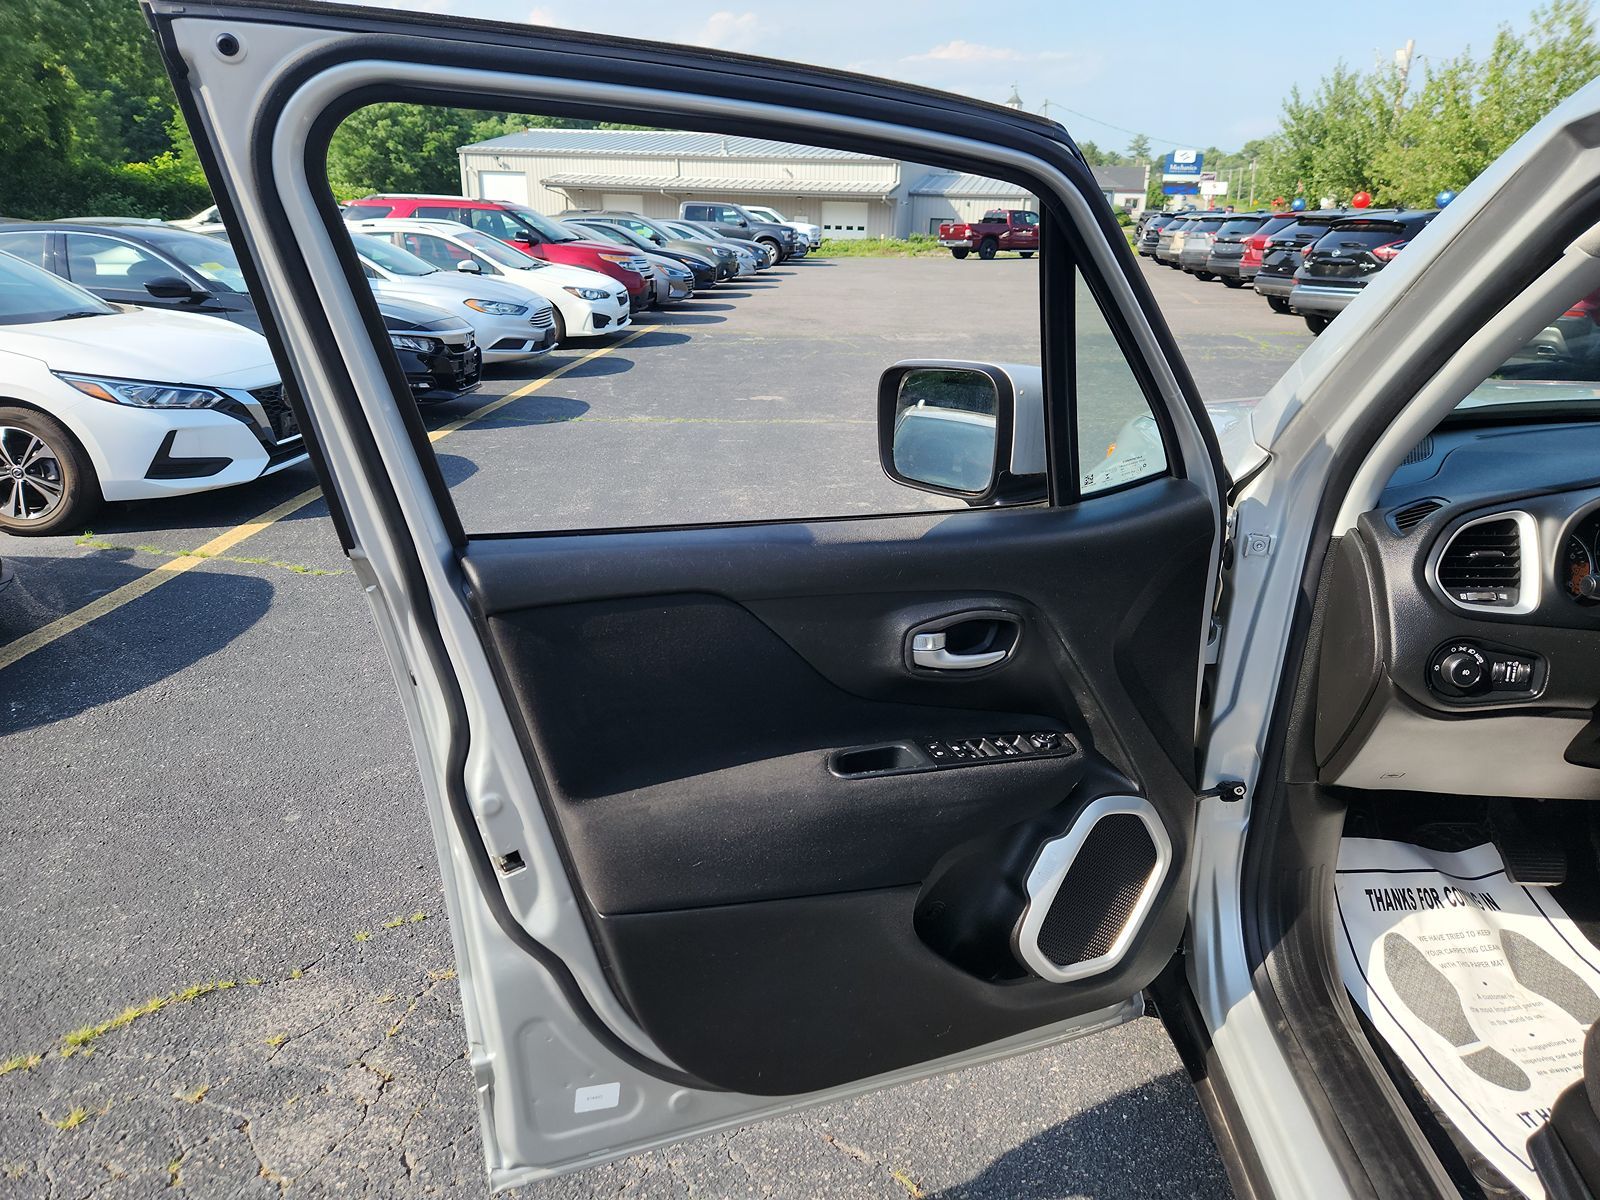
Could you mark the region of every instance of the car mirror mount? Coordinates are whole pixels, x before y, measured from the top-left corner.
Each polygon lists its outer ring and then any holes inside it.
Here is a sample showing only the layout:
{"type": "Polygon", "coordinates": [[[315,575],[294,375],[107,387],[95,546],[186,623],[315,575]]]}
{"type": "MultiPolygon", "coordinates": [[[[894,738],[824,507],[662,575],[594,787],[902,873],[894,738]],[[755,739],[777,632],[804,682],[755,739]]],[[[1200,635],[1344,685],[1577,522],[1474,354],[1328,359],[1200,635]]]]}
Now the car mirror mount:
{"type": "Polygon", "coordinates": [[[889,367],[880,377],[878,412],[880,462],[885,473],[897,483],[921,491],[957,497],[973,508],[1036,502],[1047,498],[1046,455],[1042,377],[1039,367],[949,360],[906,360],[889,367]]]}

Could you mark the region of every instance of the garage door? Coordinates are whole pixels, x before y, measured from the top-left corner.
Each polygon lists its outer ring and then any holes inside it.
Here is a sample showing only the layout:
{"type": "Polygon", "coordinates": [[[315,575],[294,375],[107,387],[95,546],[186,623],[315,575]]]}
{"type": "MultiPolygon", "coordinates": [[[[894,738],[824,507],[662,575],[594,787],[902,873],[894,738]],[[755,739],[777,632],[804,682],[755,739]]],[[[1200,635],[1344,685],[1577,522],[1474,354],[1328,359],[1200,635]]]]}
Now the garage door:
{"type": "Polygon", "coordinates": [[[823,201],[822,206],[822,233],[824,238],[851,239],[862,239],[867,237],[869,202],[823,201]]]}
{"type": "Polygon", "coordinates": [[[642,213],[644,205],[642,195],[636,194],[624,194],[602,193],[602,208],[608,211],[642,213]]]}
{"type": "Polygon", "coordinates": [[[526,175],[522,172],[482,171],[479,175],[479,198],[524,205],[528,204],[528,183],[526,175]]]}

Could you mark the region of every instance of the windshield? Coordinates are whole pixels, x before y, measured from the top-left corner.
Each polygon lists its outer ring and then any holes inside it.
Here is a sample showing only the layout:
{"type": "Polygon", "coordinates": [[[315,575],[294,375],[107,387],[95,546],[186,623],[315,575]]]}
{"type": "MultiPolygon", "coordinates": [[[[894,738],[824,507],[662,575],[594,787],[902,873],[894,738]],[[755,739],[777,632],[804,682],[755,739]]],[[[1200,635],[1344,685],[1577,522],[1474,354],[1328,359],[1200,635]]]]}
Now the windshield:
{"type": "Polygon", "coordinates": [[[535,231],[545,240],[556,243],[562,243],[583,240],[554,220],[523,206],[508,205],[506,210],[515,214],[516,218],[535,231]]]}
{"type": "MultiPolygon", "coordinates": [[[[498,239],[471,229],[464,229],[451,235],[456,241],[498,265],[519,270],[537,269],[545,265],[542,261],[513,248],[498,239]]],[[[560,237],[551,239],[565,242],[579,240],[564,229],[555,227],[560,237]]]]}
{"type": "Polygon", "coordinates": [[[221,238],[181,230],[151,229],[138,231],[141,237],[204,278],[219,290],[244,294],[248,289],[239,261],[229,242],[221,238]]]}
{"type": "Polygon", "coordinates": [[[1234,236],[1251,234],[1257,231],[1264,223],[1258,218],[1229,221],[1218,231],[1220,236],[1234,236]]]}
{"type": "Polygon", "coordinates": [[[111,314],[117,310],[87,292],[41,268],[31,265],[0,251],[0,324],[15,325],[111,314]]]}
{"type": "Polygon", "coordinates": [[[576,229],[624,247],[654,250],[658,248],[654,244],[633,231],[624,227],[606,222],[595,222],[591,224],[586,223],[575,225],[576,229]]]}
{"type": "Polygon", "coordinates": [[[1600,416],[1600,290],[1587,296],[1536,335],[1457,406],[1452,419],[1460,422],[1492,419],[1498,415],[1527,416],[1530,406],[1580,410],[1578,416],[1600,416]]]}
{"type": "Polygon", "coordinates": [[[756,218],[777,223],[786,223],[788,219],[775,209],[763,207],[751,207],[746,210],[756,218]]]}
{"type": "Polygon", "coordinates": [[[713,240],[710,235],[692,226],[668,222],[667,228],[678,235],[691,240],[708,242],[713,240]]]}
{"type": "Polygon", "coordinates": [[[394,245],[383,238],[362,234],[354,234],[351,239],[358,253],[388,273],[399,276],[418,277],[438,273],[438,269],[419,257],[394,245]]]}

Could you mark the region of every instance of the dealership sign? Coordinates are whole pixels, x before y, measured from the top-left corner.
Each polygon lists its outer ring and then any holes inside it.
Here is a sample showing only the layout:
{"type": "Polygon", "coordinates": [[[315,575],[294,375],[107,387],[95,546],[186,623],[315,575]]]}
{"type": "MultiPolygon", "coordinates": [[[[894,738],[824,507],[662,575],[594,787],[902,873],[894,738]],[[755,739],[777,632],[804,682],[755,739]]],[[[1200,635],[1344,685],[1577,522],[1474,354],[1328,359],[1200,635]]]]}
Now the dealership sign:
{"type": "Polygon", "coordinates": [[[1164,160],[1163,181],[1187,181],[1198,180],[1203,170],[1203,155],[1200,151],[1179,149],[1170,152],[1164,160]]]}

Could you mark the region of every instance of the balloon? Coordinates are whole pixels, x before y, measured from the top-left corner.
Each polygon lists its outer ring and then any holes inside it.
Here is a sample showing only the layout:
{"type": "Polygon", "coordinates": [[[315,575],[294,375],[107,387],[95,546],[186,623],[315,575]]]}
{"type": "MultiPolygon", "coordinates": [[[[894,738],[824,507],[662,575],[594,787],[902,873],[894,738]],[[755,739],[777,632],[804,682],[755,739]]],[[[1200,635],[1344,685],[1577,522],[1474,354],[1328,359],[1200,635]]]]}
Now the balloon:
{"type": "Polygon", "coordinates": [[[1305,199],[1302,197],[1296,197],[1291,204],[1292,211],[1300,212],[1305,210],[1307,206],[1305,199]]]}
{"type": "Polygon", "coordinates": [[[1447,189],[1439,192],[1435,198],[1436,206],[1441,209],[1445,207],[1456,198],[1456,193],[1451,190],[1447,189]]]}
{"type": "Polygon", "coordinates": [[[1356,193],[1352,198],[1351,202],[1352,206],[1359,209],[1363,209],[1369,207],[1372,203],[1372,196],[1364,191],[1356,193]]]}
{"type": "Polygon", "coordinates": [[[1288,202],[1284,197],[1278,195],[1272,202],[1273,207],[1284,207],[1288,202]]]}

